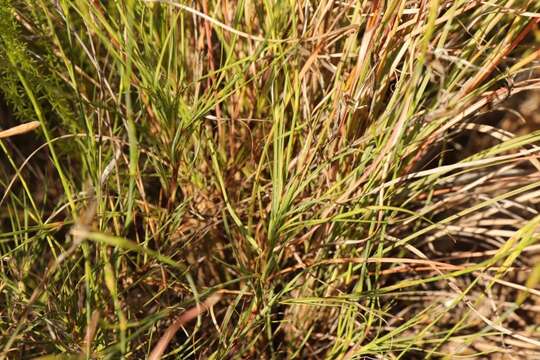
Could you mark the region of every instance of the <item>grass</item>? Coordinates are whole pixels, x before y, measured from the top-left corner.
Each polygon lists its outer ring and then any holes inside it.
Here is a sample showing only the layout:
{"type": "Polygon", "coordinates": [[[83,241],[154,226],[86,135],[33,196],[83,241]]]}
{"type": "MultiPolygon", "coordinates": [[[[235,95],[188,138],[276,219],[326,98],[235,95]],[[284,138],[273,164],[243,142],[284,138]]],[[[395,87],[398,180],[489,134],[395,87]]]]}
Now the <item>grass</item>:
{"type": "Polygon", "coordinates": [[[529,98],[538,87],[540,2],[534,0],[316,1],[255,0],[186,2],[150,0],[100,1],[0,0],[0,93],[5,104],[0,139],[0,359],[236,358],[423,359],[537,358],[540,354],[539,304],[539,129],[513,133],[492,120],[505,116],[517,122],[527,121],[511,104],[529,98]],[[481,138],[487,145],[474,145],[481,138]]]}

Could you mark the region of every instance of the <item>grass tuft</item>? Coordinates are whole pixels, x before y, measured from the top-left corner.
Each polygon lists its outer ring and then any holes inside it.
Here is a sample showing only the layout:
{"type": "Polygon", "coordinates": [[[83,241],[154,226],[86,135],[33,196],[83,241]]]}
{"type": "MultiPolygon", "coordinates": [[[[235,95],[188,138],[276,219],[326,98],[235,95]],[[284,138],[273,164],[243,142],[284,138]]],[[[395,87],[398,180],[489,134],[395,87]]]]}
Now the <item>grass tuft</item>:
{"type": "Polygon", "coordinates": [[[130,0],[121,1],[45,0],[0,0],[0,359],[236,358],[421,359],[539,358],[540,354],[540,282],[539,205],[540,2],[533,0],[471,1],[467,0],[307,1],[261,0],[222,1],[130,0]]]}

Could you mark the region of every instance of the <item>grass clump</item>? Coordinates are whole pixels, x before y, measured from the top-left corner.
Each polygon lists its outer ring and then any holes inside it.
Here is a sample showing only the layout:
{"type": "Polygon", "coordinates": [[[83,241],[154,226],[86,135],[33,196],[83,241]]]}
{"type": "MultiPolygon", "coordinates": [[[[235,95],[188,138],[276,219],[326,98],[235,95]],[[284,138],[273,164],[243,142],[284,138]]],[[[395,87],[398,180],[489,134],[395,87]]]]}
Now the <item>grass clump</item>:
{"type": "Polygon", "coordinates": [[[0,89],[5,105],[2,130],[29,121],[40,121],[37,131],[1,139],[0,194],[0,346],[0,358],[314,358],[347,359],[390,358],[482,358],[514,355],[522,359],[540,356],[538,321],[538,210],[538,130],[508,132],[497,119],[503,115],[527,122],[522,113],[504,109],[531,96],[538,85],[540,3],[536,1],[282,1],[96,1],[0,0],[0,89]]]}

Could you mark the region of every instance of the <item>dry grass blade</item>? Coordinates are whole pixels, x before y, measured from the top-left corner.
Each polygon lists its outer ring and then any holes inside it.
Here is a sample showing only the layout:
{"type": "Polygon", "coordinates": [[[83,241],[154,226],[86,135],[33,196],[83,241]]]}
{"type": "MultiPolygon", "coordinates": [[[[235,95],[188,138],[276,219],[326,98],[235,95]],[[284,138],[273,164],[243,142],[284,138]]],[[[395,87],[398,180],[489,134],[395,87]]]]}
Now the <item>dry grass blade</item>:
{"type": "Polygon", "coordinates": [[[218,303],[221,298],[221,294],[213,294],[201,303],[181,314],[165,331],[153,349],[148,358],[150,360],[159,360],[162,356],[171,340],[172,340],[177,331],[193,319],[207,311],[217,303],[218,303]]]}
{"type": "Polygon", "coordinates": [[[10,137],[27,133],[39,127],[41,122],[37,121],[33,121],[31,122],[26,123],[4,130],[0,131],[0,139],[10,137]]]}
{"type": "Polygon", "coordinates": [[[91,348],[92,342],[96,333],[97,326],[99,321],[100,315],[99,311],[95,310],[94,310],[91,316],[91,320],[87,326],[87,327],[84,339],[83,348],[84,349],[83,356],[90,357],[91,352],[91,348]]]}

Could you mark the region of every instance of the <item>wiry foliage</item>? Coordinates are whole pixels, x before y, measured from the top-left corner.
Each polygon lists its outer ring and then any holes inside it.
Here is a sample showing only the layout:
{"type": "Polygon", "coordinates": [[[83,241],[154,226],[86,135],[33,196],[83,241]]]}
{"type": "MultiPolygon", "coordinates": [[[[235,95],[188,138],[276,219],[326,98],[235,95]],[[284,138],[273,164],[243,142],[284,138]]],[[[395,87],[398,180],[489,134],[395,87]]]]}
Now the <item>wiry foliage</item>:
{"type": "Polygon", "coordinates": [[[53,354],[87,358],[159,358],[164,350],[174,358],[398,358],[483,357],[511,352],[521,358],[538,356],[538,252],[539,130],[515,134],[499,127],[495,118],[511,96],[522,97],[537,88],[539,1],[400,0],[378,1],[166,1],[0,0],[0,91],[18,121],[40,120],[42,136],[2,140],[0,267],[0,341],[3,357],[20,358],[53,354]],[[473,145],[480,134],[491,140],[473,145]]]}

